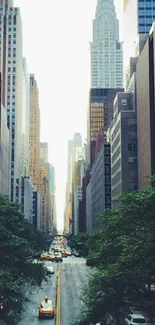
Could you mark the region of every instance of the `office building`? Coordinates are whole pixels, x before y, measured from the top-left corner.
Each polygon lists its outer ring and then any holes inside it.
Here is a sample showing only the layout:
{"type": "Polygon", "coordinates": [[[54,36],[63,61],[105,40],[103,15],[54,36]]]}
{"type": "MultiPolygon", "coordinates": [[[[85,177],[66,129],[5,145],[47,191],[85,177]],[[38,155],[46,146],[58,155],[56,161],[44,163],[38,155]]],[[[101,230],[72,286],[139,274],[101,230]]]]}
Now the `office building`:
{"type": "Polygon", "coordinates": [[[86,221],[87,223],[86,218],[86,190],[88,185],[90,181],[91,176],[90,169],[87,169],[84,176],[83,175],[82,184],[82,199],[79,203],[79,218],[78,216],[79,222],[79,232],[86,232],[86,221]]]}
{"type": "MultiPolygon", "coordinates": [[[[151,29],[146,43],[139,57],[137,64],[137,123],[138,145],[138,173],[139,189],[150,185],[150,181],[149,176],[154,175],[155,171],[155,134],[154,110],[155,104],[154,97],[155,99],[155,88],[154,83],[155,73],[154,75],[155,67],[155,52],[154,48],[155,36],[155,25],[154,23],[151,29]]],[[[153,5],[154,1],[151,2],[153,5]]]]}
{"type": "Polygon", "coordinates": [[[89,100],[87,119],[87,149],[88,147],[87,154],[87,162],[88,164],[89,162],[92,167],[95,157],[95,149],[97,137],[101,130],[103,132],[105,136],[105,141],[106,139],[106,133],[109,126],[112,120],[113,116],[113,102],[117,92],[119,91],[123,91],[122,87],[119,89],[90,89],[89,100]]]}
{"type": "Polygon", "coordinates": [[[0,35],[0,62],[2,74],[2,102],[3,106],[7,111],[7,124],[10,131],[9,134],[9,144],[10,150],[9,169],[10,173],[9,178],[9,186],[10,192],[9,194],[12,201],[17,200],[20,202],[21,198],[21,144],[22,106],[22,88],[21,84],[23,71],[23,64],[22,37],[22,26],[20,12],[19,8],[14,8],[12,1],[1,1],[0,6],[0,26],[1,30],[0,35]]]}
{"type": "Polygon", "coordinates": [[[40,157],[42,160],[43,158],[45,162],[48,162],[48,143],[45,142],[41,142],[40,145],[40,157]]]}
{"type": "Polygon", "coordinates": [[[9,196],[10,192],[9,194],[9,130],[7,124],[7,112],[4,108],[2,104],[2,96],[1,91],[2,93],[2,88],[1,73],[0,76],[0,121],[0,144],[1,142],[0,149],[0,194],[9,196]]]}
{"type": "Polygon", "coordinates": [[[31,74],[30,77],[30,103],[29,124],[29,147],[30,149],[29,153],[30,165],[30,174],[33,185],[37,185],[37,191],[39,191],[40,177],[40,120],[39,99],[39,95],[37,83],[35,79],[35,76],[31,74]]]}
{"type": "Polygon", "coordinates": [[[66,192],[66,198],[65,209],[65,213],[64,218],[65,216],[64,223],[64,228],[66,233],[69,233],[70,231],[70,222],[72,219],[71,206],[72,188],[72,170],[73,148],[73,140],[69,140],[68,143],[68,151],[67,168],[67,175],[66,192]]]}
{"type": "Polygon", "coordinates": [[[23,62],[23,81],[22,104],[22,120],[21,141],[22,139],[21,146],[21,175],[22,177],[30,175],[29,174],[29,76],[27,68],[26,60],[24,57],[23,62]]]}
{"type": "Polygon", "coordinates": [[[36,229],[39,230],[40,230],[40,194],[38,191],[37,193],[36,186],[33,186],[33,209],[32,222],[36,229]]]}
{"type": "Polygon", "coordinates": [[[125,75],[129,62],[129,58],[135,56],[136,52],[136,50],[137,38],[138,34],[149,34],[152,24],[155,19],[155,0],[149,0],[145,1],[137,0],[124,0],[124,40],[123,49],[124,65],[124,69],[125,75]]]}
{"type": "Polygon", "coordinates": [[[27,176],[23,177],[22,177],[21,194],[21,198],[22,210],[26,219],[32,224],[33,224],[33,183],[32,185],[30,177],[25,177],[27,176]]]}
{"type": "Polygon", "coordinates": [[[50,164],[49,165],[49,201],[50,199],[49,206],[49,224],[50,232],[54,231],[52,230],[55,229],[56,229],[56,196],[55,179],[55,167],[50,164]]]}
{"type": "Polygon", "coordinates": [[[91,199],[91,179],[86,189],[86,232],[88,233],[92,232],[92,214],[91,199]]]}
{"type": "Polygon", "coordinates": [[[90,45],[91,59],[91,88],[121,88],[123,85],[123,60],[122,45],[119,41],[119,23],[116,17],[116,13],[114,4],[114,0],[98,0],[97,3],[95,19],[93,21],[93,39],[90,45]]]}
{"type": "Polygon", "coordinates": [[[110,144],[108,143],[103,143],[99,151],[96,155],[96,157],[94,163],[92,167],[91,176],[91,204],[92,222],[91,220],[92,231],[96,231],[102,229],[103,226],[98,217],[103,214],[103,213],[107,208],[111,208],[111,167],[110,148],[110,144]]]}
{"type": "Polygon", "coordinates": [[[109,138],[111,145],[111,194],[112,204],[115,205],[115,200],[124,192],[134,191],[138,189],[138,177],[137,144],[137,117],[135,101],[135,77],[133,74],[133,81],[132,79],[133,88],[133,92],[123,93],[118,93],[114,101],[114,117],[109,130],[110,135],[109,138]]]}
{"type": "Polygon", "coordinates": [[[79,233],[79,220],[78,216],[80,215],[78,215],[79,209],[79,203],[82,199],[82,188],[80,186],[76,186],[75,188],[74,195],[74,233],[75,235],[79,233]]]}

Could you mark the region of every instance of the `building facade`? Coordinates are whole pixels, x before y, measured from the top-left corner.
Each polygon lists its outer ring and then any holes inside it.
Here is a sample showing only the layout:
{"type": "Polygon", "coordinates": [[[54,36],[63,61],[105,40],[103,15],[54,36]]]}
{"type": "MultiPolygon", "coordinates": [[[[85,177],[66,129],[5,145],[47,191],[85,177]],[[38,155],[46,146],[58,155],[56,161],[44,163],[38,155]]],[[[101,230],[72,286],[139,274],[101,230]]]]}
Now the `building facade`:
{"type": "Polygon", "coordinates": [[[109,126],[112,120],[113,116],[113,102],[117,92],[122,91],[123,91],[122,87],[121,89],[90,89],[89,100],[87,119],[87,145],[88,149],[87,152],[88,154],[87,159],[91,166],[92,166],[95,159],[95,150],[96,142],[98,134],[102,131],[104,135],[106,141],[106,133],[109,126]]]}
{"type": "Polygon", "coordinates": [[[137,123],[138,145],[138,173],[139,189],[142,189],[144,187],[150,186],[150,181],[149,176],[154,175],[155,173],[155,145],[154,141],[155,137],[155,123],[154,114],[155,100],[154,102],[155,94],[155,88],[154,84],[155,72],[155,52],[154,48],[155,36],[155,24],[153,24],[146,43],[138,60],[137,65],[137,123]]]}
{"type": "MultiPolygon", "coordinates": [[[[2,104],[2,93],[1,95],[2,89],[2,82],[0,77],[0,145],[1,143],[0,148],[0,194],[9,196],[10,192],[9,191],[9,149],[10,151],[9,144],[9,130],[7,124],[7,112],[4,108],[2,104]]],[[[1,77],[1,73],[0,75],[1,77]]]]}
{"type": "Polygon", "coordinates": [[[74,233],[75,235],[79,233],[79,224],[78,215],[79,207],[79,203],[82,199],[82,188],[80,186],[76,186],[75,188],[74,195],[74,233]]]}
{"type": "Polygon", "coordinates": [[[22,90],[21,84],[23,69],[23,56],[22,43],[22,26],[20,12],[19,8],[14,8],[12,1],[1,1],[0,6],[0,29],[1,27],[0,36],[0,61],[2,76],[2,100],[3,106],[7,111],[7,124],[10,131],[9,134],[9,145],[10,149],[9,166],[9,187],[10,191],[9,195],[12,201],[16,200],[21,201],[21,136],[22,114],[22,90]]]}
{"type": "Polygon", "coordinates": [[[93,21],[93,40],[90,45],[91,59],[91,88],[121,88],[123,85],[123,60],[122,45],[119,41],[119,23],[116,17],[116,13],[114,4],[114,0],[98,0],[97,3],[95,19],[93,21]]]}
{"type": "Polygon", "coordinates": [[[27,176],[23,177],[22,178],[21,195],[21,203],[23,208],[23,212],[25,217],[29,222],[33,224],[33,183],[32,185],[30,177],[25,177],[27,176]]]}
{"type": "Polygon", "coordinates": [[[137,139],[137,114],[136,112],[133,93],[117,93],[114,103],[114,116],[113,120],[109,129],[110,131],[111,155],[111,194],[112,204],[115,205],[115,200],[124,192],[126,192],[138,190],[138,178],[137,139]]]}
{"type": "Polygon", "coordinates": [[[86,189],[86,232],[88,233],[92,232],[92,214],[91,199],[91,179],[86,189]]]}
{"type": "Polygon", "coordinates": [[[36,229],[39,230],[40,230],[40,193],[36,191],[36,187],[34,185],[33,187],[33,211],[32,222],[36,229]]]}
{"type": "Polygon", "coordinates": [[[43,158],[45,162],[48,162],[48,143],[46,142],[40,142],[40,157],[42,160],[43,158]]]}
{"type": "Polygon", "coordinates": [[[29,76],[27,68],[26,60],[24,57],[23,62],[23,82],[22,105],[22,132],[21,154],[21,175],[22,177],[30,175],[29,174],[29,76]]]}
{"type": "Polygon", "coordinates": [[[30,103],[29,124],[29,150],[30,170],[30,174],[32,181],[33,185],[37,185],[37,191],[39,191],[40,187],[40,120],[39,99],[39,94],[36,80],[34,75],[30,75],[30,103]]]}
{"type": "Polygon", "coordinates": [[[125,73],[129,63],[129,58],[135,56],[136,47],[137,39],[138,34],[148,34],[151,28],[152,24],[155,19],[155,0],[149,0],[145,1],[137,0],[124,0],[124,36],[125,34],[123,48],[124,65],[124,69],[125,73]]]}
{"type": "Polygon", "coordinates": [[[104,143],[97,154],[92,168],[91,175],[91,201],[92,223],[92,231],[96,231],[102,229],[103,225],[102,224],[98,218],[107,208],[111,208],[111,167],[110,148],[110,144],[108,143],[104,143]]]}

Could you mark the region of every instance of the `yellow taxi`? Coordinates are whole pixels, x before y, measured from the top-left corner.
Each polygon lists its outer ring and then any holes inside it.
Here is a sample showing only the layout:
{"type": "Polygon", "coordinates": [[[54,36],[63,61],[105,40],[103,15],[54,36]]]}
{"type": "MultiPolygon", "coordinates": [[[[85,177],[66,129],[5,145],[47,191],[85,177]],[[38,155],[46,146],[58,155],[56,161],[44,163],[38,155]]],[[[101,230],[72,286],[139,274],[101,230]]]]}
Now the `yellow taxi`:
{"type": "Polygon", "coordinates": [[[51,261],[53,258],[53,254],[49,253],[43,253],[40,257],[41,260],[47,260],[51,261]]]}
{"type": "Polygon", "coordinates": [[[62,252],[62,257],[67,257],[68,255],[68,253],[66,252],[62,252]]]}
{"type": "Polygon", "coordinates": [[[55,315],[55,306],[52,301],[53,300],[49,300],[46,296],[44,301],[43,299],[40,303],[39,308],[39,319],[44,318],[53,318],[55,315]]]}

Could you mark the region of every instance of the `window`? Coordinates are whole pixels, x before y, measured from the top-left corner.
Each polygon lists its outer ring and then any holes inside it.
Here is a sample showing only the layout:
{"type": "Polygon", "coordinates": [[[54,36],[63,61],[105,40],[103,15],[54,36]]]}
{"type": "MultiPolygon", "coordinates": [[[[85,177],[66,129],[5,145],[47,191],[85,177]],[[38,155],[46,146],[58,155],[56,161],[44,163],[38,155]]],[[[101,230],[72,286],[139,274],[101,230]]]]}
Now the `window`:
{"type": "Polygon", "coordinates": [[[135,119],[128,119],[128,125],[136,125],[137,124],[137,120],[135,119]]]}
{"type": "Polygon", "coordinates": [[[136,164],[137,162],[137,157],[128,157],[128,163],[131,164],[131,163],[136,164]]]}
{"type": "Polygon", "coordinates": [[[128,143],[128,151],[133,151],[137,149],[137,147],[136,143],[128,143]]]}
{"type": "Polygon", "coordinates": [[[128,137],[131,138],[136,138],[137,134],[136,131],[129,131],[128,133],[128,137]]]}
{"type": "Polygon", "coordinates": [[[126,106],[127,104],[127,99],[126,98],[122,98],[121,101],[121,105],[122,105],[126,106]]]}

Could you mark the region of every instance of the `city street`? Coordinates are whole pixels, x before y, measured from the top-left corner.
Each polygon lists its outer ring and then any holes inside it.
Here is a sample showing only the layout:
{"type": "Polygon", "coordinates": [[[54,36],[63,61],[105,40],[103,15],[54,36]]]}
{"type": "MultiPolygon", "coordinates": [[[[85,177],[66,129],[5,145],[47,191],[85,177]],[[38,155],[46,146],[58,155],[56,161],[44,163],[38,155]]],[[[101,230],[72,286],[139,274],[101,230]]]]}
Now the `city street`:
{"type": "Polygon", "coordinates": [[[73,256],[69,256],[71,257],[64,258],[62,263],[56,264],[58,263],[45,262],[53,266],[55,270],[55,274],[50,276],[48,282],[43,282],[40,288],[26,288],[26,295],[30,300],[26,307],[26,309],[22,315],[19,325],[37,325],[41,323],[43,325],[47,324],[66,325],[71,325],[76,319],[80,311],[81,304],[80,297],[82,288],[85,283],[87,283],[88,275],[90,271],[89,267],[86,266],[84,258],[77,258],[73,256]],[[38,320],[38,307],[40,300],[44,299],[46,295],[48,298],[53,300],[56,306],[56,298],[58,303],[57,308],[57,314],[55,319],[50,319],[38,320]],[[56,286],[57,278],[58,274],[58,287],[56,286]]]}

